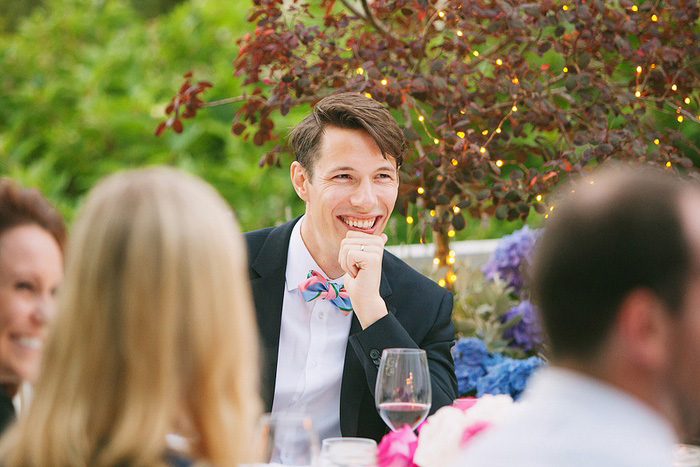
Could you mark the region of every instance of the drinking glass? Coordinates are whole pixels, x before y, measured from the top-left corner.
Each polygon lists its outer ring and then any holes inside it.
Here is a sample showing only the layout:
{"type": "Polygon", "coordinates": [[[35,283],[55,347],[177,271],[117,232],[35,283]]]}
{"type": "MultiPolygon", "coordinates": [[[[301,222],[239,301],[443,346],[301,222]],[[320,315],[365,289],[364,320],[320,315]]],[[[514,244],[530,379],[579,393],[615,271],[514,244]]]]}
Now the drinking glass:
{"type": "Polygon", "coordinates": [[[377,456],[377,444],[373,439],[352,437],[337,437],[324,439],[322,443],[320,462],[321,467],[375,467],[377,456]]]}
{"type": "Polygon", "coordinates": [[[258,436],[256,450],[256,461],[263,464],[280,465],[307,466],[315,465],[319,451],[319,439],[310,417],[303,414],[285,413],[281,414],[275,413],[266,413],[261,416],[258,428],[258,436]]]}
{"type": "Polygon", "coordinates": [[[426,417],[431,405],[431,384],[426,353],[420,349],[385,349],[382,354],[375,389],[375,402],[381,417],[392,431],[397,431],[407,425],[414,430],[426,417]]]}

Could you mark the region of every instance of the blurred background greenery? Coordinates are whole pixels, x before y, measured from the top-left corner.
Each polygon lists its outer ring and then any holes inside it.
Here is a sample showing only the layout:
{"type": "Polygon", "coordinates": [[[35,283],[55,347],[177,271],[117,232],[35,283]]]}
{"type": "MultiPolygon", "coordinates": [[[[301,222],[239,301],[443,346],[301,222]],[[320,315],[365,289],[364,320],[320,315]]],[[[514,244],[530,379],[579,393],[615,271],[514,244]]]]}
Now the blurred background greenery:
{"type": "MultiPolygon", "coordinates": [[[[230,105],[206,108],[177,135],[170,131],[159,137],[154,136],[155,127],[164,117],[164,108],[183,80],[181,74],[193,69],[198,79],[210,80],[215,86],[203,96],[208,101],[239,94],[238,81],[232,74],[231,63],[237,52],[236,39],[253,28],[245,19],[251,0],[16,0],[0,2],[0,173],[42,190],[58,207],[70,222],[85,193],[102,177],[120,169],[167,163],[198,175],[213,184],[232,205],[244,231],[281,223],[303,212],[303,206],[288,181],[288,168],[260,168],[257,161],[266,150],[232,135],[229,127],[235,108],[230,105]]],[[[494,220],[473,220],[455,239],[496,238],[523,226],[522,222],[502,222],[494,220]]],[[[418,236],[401,216],[395,216],[389,225],[390,243],[415,242],[418,236]]],[[[283,128],[297,123],[308,111],[309,107],[296,109],[274,124],[283,128]]],[[[533,214],[528,223],[538,225],[540,218],[533,214]]]]}

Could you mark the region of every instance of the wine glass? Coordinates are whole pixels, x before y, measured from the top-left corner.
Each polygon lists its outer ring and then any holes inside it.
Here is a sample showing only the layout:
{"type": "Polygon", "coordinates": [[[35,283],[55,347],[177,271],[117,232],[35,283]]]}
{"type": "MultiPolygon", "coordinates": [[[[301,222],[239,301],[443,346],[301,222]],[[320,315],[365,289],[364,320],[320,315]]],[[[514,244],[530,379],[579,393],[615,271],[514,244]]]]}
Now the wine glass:
{"type": "Polygon", "coordinates": [[[321,467],[375,467],[377,459],[377,443],[373,439],[353,437],[335,437],[323,439],[321,450],[320,463],[321,467]]]}
{"type": "Polygon", "coordinates": [[[256,450],[256,461],[264,464],[277,465],[314,466],[319,453],[319,439],[310,417],[304,414],[290,413],[267,413],[262,415],[258,427],[258,436],[256,450]]]}
{"type": "Polygon", "coordinates": [[[414,430],[426,417],[431,405],[431,385],[426,352],[420,349],[385,349],[382,354],[375,389],[375,402],[381,417],[392,431],[397,431],[407,425],[414,430]]]}

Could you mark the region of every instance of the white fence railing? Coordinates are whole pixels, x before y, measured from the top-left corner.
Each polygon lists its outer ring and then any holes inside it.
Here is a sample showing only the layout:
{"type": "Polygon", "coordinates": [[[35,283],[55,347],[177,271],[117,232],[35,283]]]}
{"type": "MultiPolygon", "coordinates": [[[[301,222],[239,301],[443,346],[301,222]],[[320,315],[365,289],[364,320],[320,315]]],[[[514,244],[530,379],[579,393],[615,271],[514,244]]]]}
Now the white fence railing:
{"type": "MultiPolygon", "coordinates": [[[[473,240],[450,242],[450,248],[454,250],[457,261],[462,261],[466,260],[472,266],[479,266],[485,264],[501,239],[490,239],[488,240],[473,240]]],[[[387,246],[386,250],[397,256],[419,271],[424,271],[428,269],[432,263],[435,251],[435,244],[409,244],[407,245],[399,245],[387,246]]]]}

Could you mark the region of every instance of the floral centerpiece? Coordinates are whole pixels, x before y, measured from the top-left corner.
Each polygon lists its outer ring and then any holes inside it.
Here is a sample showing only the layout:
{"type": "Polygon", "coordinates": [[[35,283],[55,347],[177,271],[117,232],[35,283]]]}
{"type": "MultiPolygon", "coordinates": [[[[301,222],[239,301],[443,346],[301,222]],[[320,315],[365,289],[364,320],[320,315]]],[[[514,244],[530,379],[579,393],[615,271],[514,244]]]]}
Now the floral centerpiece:
{"type": "Polygon", "coordinates": [[[434,467],[450,465],[455,462],[462,448],[483,430],[507,417],[514,402],[522,393],[528,379],[535,370],[544,365],[542,333],[537,320],[537,308],[530,302],[526,267],[539,232],[526,226],[501,240],[490,259],[483,268],[460,271],[455,289],[455,302],[453,318],[458,339],[452,350],[460,397],[452,406],[441,408],[421,425],[415,433],[408,427],[386,435],[378,445],[378,467],[434,467]]]}
{"type": "Polygon", "coordinates": [[[464,282],[459,284],[455,292],[455,308],[453,313],[458,340],[452,351],[458,382],[459,394],[480,397],[485,394],[507,394],[515,399],[519,397],[530,374],[545,363],[541,356],[543,349],[542,334],[537,317],[537,309],[529,300],[529,290],[526,270],[539,232],[526,226],[512,234],[503,237],[489,260],[483,268],[463,274],[464,282]]]}
{"type": "Polygon", "coordinates": [[[507,417],[514,400],[506,395],[486,395],[480,398],[469,398],[459,399],[451,406],[443,407],[425,421],[418,429],[418,434],[414,433],[408,426],[386,435],[378,445],[378,467],[441,467],[450,465],[457,459],[462,448],[475,436],[483,430],[507,417]]]}

